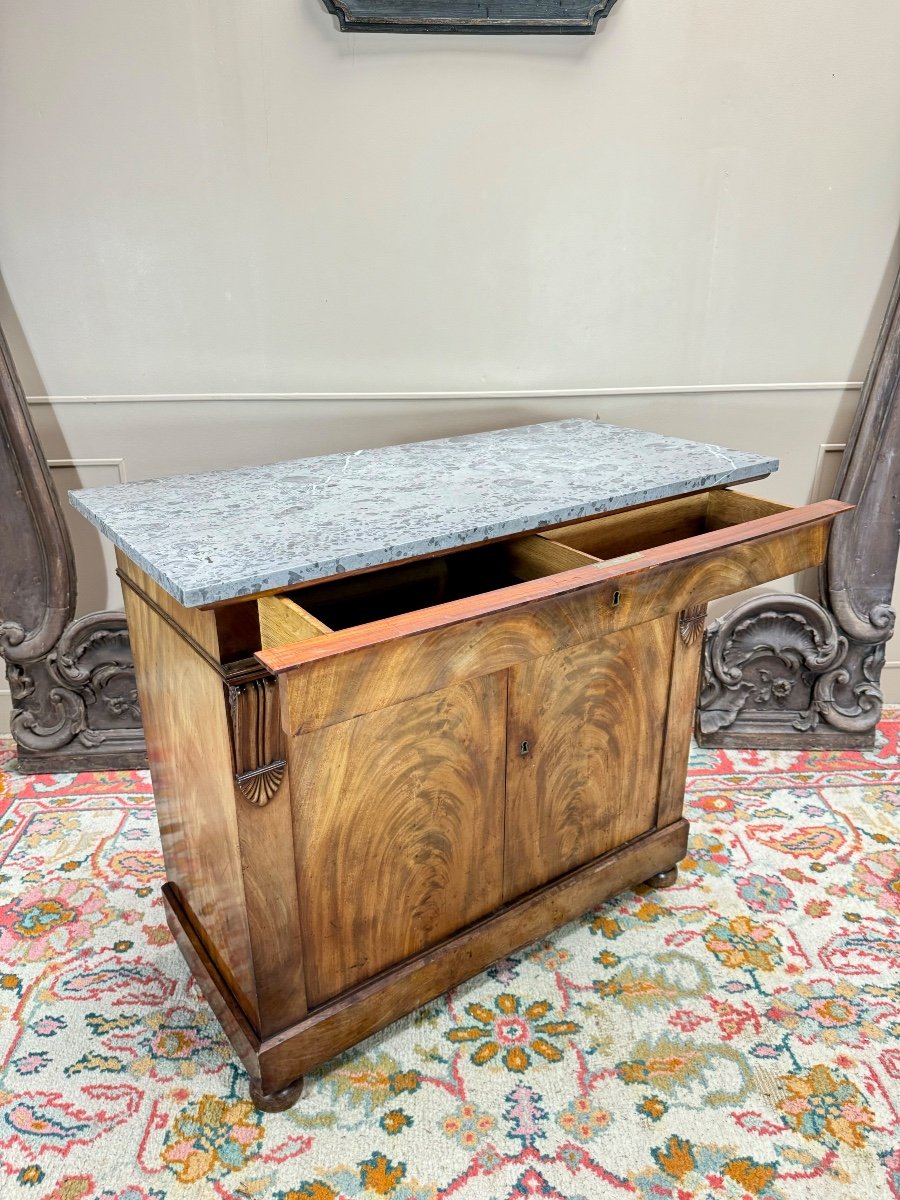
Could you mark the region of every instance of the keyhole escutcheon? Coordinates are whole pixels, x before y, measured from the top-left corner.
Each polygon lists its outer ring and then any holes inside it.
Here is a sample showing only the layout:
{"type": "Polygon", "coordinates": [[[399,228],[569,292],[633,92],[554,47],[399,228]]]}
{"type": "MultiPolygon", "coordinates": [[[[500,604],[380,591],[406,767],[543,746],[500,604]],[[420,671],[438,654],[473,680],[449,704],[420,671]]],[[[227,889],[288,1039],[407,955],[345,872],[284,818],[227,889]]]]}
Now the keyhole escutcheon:
{"type": "Polygon", "coordinates": [[[520,752],[523,757],[528,754],[530,750],[530,743],[526,740],[521,741],[520,752]]]}

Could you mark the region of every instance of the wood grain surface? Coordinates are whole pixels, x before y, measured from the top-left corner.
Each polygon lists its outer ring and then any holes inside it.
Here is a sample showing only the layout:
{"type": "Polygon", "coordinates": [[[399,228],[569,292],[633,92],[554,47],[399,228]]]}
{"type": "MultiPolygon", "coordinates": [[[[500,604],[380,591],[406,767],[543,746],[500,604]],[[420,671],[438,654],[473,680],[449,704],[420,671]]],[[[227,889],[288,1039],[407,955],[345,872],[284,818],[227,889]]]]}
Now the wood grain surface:
{"type": "Polygon", "coordinates": [[[167,923],[180,950],[234,1050],[252,1079],[259,1079],[259,1053],[261,1042],[258,1032],[254,1029],[230,987],[228,979],[222,974],[216,961],[210,954],[195,925],[195,918],[183,901],[176,886],[169,882],[162,886],[163,906],[167,923]]]}
{"type": "Polygon", "coordinates": [[[831,520],[848,507],[832,500],[795,510],[735,493],[691,496],[580,523],[552,536],[530,535],[422,563],[251,601],[237,614],[182,609],[128,562],[123,565],[148,595],[125,589],[169,879],[169,921],[254,1080],[255,1094],[274,1099],[300,1075],[446,989],[623,888],[669,871],[685,852],[687,828],[681,814],[705,602],[818,563],[824,555],[831,520]],[[226,710],[226,687],[239,718],[232,738],[226,710]],[[278,677],[277,683],[243,652],[263,641],[256,658],[278,677]],[[277,690],[280,724],[268,711],[277,690]],[[249,786],[266,769],[267,788],[249,786]]]}
{"type": "Polygon", "coordinates": [[[780,503],[725,489],[716,490],[660,501],[641,507],[594,518],[539,535],[594,556],[609,558],[682,540],[777,514],[802,511],[780,503]]]}
{"type": "Polygon", "coordinates": [[[679,818],[682,813],[690,747],[698,690],[706,604],[701,604],[679,613],[673,624],[672,639],[671,682],[666,713],[662,768],[660,775],[656,824],[662,827],[679,818]]]}
{"type": "MultiPolygon", "coordinates": [[[[255,1030],[266,1035],[301,1017],[306,1011],[302,947],[296,886],[289,788],[286,778],[263,807],[248,802],[237,790],[235,747],[229,724],[227,694],[221,677],[178,632],[131,588],[123,588],[149,750],[150,766],[168,880],[178,888],[181,903],[191,914],[193,927],[255,1030]]],[[[216,658],[221,648],[218,612],[183,608],[123,555],[119,567],[130,581],[145,590],[174,623],[216,658]]],[[[232,605],[230,627],[253,636],[255,603],[246,612],[232,605]]]]}
{"type": "Polygon", "coordinates": [[[515,665],[509,672],[509,718],[507,764],[507,807],[504,864],[504,900],[508,902],[646,832],[655,824],[675,618],[670,616],[515,665]]]}
{"type": "Polygon", "coordinates": [[[706,530],[715,530],[728,527],[774,514],[793,511],[790,506],[743,492],[733,492],[726,489],[718,489],[709,492],[706,516],[706,530]]]}
{"type": "Polygon", "coordinates": [[[257,603],[262,649],[281,645],[287,642],[297,642],[332,632],[327,626],[302,608],[289,597],[280,595],[260,597],[257,603]]]}
{"type": "Polygon", "coordinates": [[[699,535],[707,530],[706,517],[710,493],[702,492],[691,495],[657,502],[637,508],[592,518],[563,528],[544,532],[541,536],[595,557],[610,558],[699,535]]]}
{"type": "Polygon", "coordinates": [[[509,542],[504,548],[507,564],[518,579],[524,581],[540,578],[585,565],[589,565],[598,560],[590,555],[540,535],[530,535],[509,542]]]}
{"type": "Polygon", "coordinates": [[[478,919],[499,905],[501,897],[506,707],[506,676],[502,673],[474,680],[292,739],[289,751],[297,880],[306,955],[306,989],[310,1006],[315,1006],[478,919]]]}
{"type": "Polygon", "coordinates": [[[236,795],[235,803],[246,909],[258,1003],[257,1026],[262,1037],[276,1032],[306,1015],[308,1006],[305,983],[304,962],[305,953],[296,880],[296,867],[289,777],[285,775],[275,793],[264,807],[254,806],[236,795]]]}
{"type": "MultiPolygon", "coordinates": [[[[167,879],[176,886],[207,951],[255,1027],[259,1016],[244,892],[244,879],[236,818],[231,749],[223,685],[216,673],[158,613],[126,587],[123,594],[132,646],[167,879]]],[[[196,614],[214,622],[212,613],[196,614]]],[[[194,632],[207,633],[196,623],[194,632]]]]}
{"type": "Polygon", "coordinates": [[[357,989],[319,1008],[301,1022],[264,1042],[260,1049],[260,1070],[267,1089],[274,1091],[424,1003],[518,949],[626,889],[674,866],[686,853],[688,822],[680,821],[633,842],[532,893],[438,945],[360,985],[357,989]]]}
{"type": "Polygon", "coordinates": [[[700,603],[821,562],[831,521],[852,506],[828,499],[798,509],[792,509],[650,548],[629,561],[585,565],[534,580],[344,630],[321,638],[260,652],[258,657],[275,674],[294,666],[466,620],[581,591],[602,582],[630,585],[638,576],[654,574],[653,582],[684,580],[679,608],[693,602],[700,603]],[[691,593],[702,581],[704,592],[692,598],[691,593]]]}
{"type": "Polygon", "coordinates": [[[217,659],[221,656],[216,617],[214,611],[195,608],[185,608],[120,550],[116,548],[117,569],[125,580],[133,583],[213,658],[217,659]]]}

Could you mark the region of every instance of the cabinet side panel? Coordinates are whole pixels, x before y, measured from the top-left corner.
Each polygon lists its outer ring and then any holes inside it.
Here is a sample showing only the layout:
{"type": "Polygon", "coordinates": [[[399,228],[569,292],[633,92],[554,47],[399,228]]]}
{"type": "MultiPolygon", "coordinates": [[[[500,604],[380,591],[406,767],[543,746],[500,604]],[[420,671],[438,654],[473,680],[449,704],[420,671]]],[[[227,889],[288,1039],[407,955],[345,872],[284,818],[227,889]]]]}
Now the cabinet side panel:
{"type": "MultiPolygon", "coordinates": [[[[219,641],[215,615],[213,611],[196,608],[186,608],[179,603],[121,551],[117,549],[116,557],[119,574],[142,590],[146,596],[164,612],[191,638],[214,658],[218,659],[220,652],[219,641]]],[[[126,587],[122,589],[126,596],[130,589],[126,587]]]]}
{"type": "Polygon", "coordinates": [[[222,680],[178,634],[130,589],[123,591],[167,876],[177,891],[208,952],[254,1025],[258,1022],[238,839],[230,745],[222,680]]]}
{"type": "Polygon", "coordinates": [[[674,618],[669,616],[523,663],[510,669],[508,767],[504,897],[506,903],[650,831],[656,815],[671,661],[674,618]]]}
{"type": "MultiPolygon", "coordinates": [[[[307,996],[310,1008],[438,942],[495,909],[501,900],[505,752],[506,674],[501,672],[291,739],[289,761],[301,918],[304,934],[307,996]]],[[[282,684],[290,689],[295,673],[288,673],[282,684]]]]}
{"type": "MultiPolygon", "coordinates": [[[[248,926],[253,954],[253,967],[258,1006],[260,1037],[267,1037],[301,1018],[307,1011],[303,963],[303,940],[299,916],[289,780],[285,773],[265,804],[250,803],[240,791],[236,795],[236,813],[248,926]]],[[[278,758],[284,758],[283,739],[279,739],[278,758]]],[[[274,702],[271,696],[264,704],[274,702]]]]}
{"type": "Polygon", "coordinates": [[[679,819],[682,814],[690,746],[697,700],[706,608],[704,603],[680,612],[674,626],[671,682],[666,723],[666,736],[659,794],[659,803],[656,823],[661,827],[679,819]]]}

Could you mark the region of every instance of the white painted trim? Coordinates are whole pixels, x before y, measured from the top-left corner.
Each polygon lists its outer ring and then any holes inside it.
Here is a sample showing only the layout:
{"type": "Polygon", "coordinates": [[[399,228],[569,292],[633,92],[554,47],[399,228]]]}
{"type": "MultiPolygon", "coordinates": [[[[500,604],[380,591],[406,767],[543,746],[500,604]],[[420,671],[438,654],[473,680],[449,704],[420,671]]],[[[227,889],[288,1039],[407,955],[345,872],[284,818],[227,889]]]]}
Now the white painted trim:
{"type": "Polygon", "coordinates": [[[722,393],[808,392],[827,391],[859,391],[863,385],[861,381],[813,381],[786,383],[755,383],[684,385],[666,385],[639,387],[607,387],[556,389],[466,390],[457,391],[315,392],[292,393],[287,392],[229,393],[28,396],[28,403],[33,406],[50,405],[104,404],[254,401],[366,401],[420,402],[430,400],[511,400],[584,398],[605,396],[712,395],[722,393]]]}
{"type": "Polygon", "coordinates": [[[824,499],[832,488],[824,489],[823,484],[823,476],[826,457],[832,453],[842,453],[846,448],[846,443],[821,443],[818,450],[816,462],[813,474],[813,481],[810,496],[811,501],[824,499]]]}
{"type": "Polygon", "coordinates": [[[884,662],[880,680],[882,691],[885,697],[885,708],[894,705],[900,705],[900,661],[895,660],[884,662]]]}
{"type": "Polygon", "coordinates": [[[113,466],[117,468],[120,483],[127,482],[125,471],[124,458],[82,458],[48,459],[47,464],[50,469],[59,468],[71,468],[101,466],[113,466]]]}

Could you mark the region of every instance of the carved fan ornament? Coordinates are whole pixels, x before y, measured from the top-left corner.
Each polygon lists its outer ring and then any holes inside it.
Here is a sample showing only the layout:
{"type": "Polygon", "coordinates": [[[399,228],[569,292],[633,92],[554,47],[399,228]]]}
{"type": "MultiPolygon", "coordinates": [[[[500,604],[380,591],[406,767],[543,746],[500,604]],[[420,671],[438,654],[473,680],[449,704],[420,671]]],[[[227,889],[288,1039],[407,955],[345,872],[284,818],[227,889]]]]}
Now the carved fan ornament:
{"type": "Polygon", "coordinates": [[[281,729],[277,701],[277,685],[274,678],[265,676],[241,684],[226,686],[231,732],[235,782],[246,801],[259,807],[266,805],[276,793],[283,780],[286,764],[283,754],[283,734],[281,729]]]}
{"type": "Polygon", "coordinates": [[[679,614],[679,631],[682,642],[687,646],[692,645],[703,635],[706,613],[706,605],[690,606],[679,614]]]}

